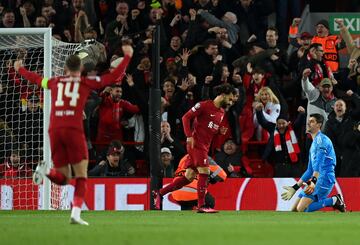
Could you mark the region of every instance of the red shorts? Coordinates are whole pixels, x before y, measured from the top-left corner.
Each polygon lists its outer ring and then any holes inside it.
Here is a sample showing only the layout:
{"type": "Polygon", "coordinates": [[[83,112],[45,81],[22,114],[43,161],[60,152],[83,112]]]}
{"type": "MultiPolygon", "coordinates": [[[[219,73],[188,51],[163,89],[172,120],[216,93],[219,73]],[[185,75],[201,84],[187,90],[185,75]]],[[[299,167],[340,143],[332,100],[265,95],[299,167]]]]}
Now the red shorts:
{"type": "Polygon", "coordinates": [[[52,158],[55,168],[59,168],[65,166],[69,164],[75,164],[79,162],[84,159],[88,159],[88,151],[86,141],[84,134],[81,130],[72,128],[58,128],[50,131],[49,132],[50,143],[52,158]]]}
{"type": "Polygon", "coordinates": [[[202,150],[204,149],[195,148],[195,147],[191,149],[188,145],[187,147],[187,151],[190,157],[190,161],[186,161],[185,166],[187,168],[191,168],[195,169],[198,167],[208,167],[209,165],[208,156],[207,151],[202,150]]]}

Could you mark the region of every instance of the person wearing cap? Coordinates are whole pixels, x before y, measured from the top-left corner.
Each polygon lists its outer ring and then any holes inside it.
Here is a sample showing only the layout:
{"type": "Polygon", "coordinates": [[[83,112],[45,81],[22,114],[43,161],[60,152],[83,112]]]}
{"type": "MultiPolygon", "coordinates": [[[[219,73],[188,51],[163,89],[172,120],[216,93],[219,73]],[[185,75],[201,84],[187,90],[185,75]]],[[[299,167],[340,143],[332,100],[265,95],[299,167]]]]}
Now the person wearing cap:
{"type": "Polygon", "coordinates": [[[301,59],[306,55],[311,44],[311,41],[313,37],[309,32],[302,32],[300,36],[296,41],[292,41],[296,39],[290,39],[290,44],[296,48],[292,53],[289,58],[289,70],[294,72],[293,77],[297,78],[299,77],[298,72],[298,65],[301,59]]]}
{"type": "MultiPolygon", "coordinates": [[[[339,70],[339,50],[340,50],[346,47],[345,42],[338,37],[340,36],[330,34],[329,22],[325,19],[321,19],[316,23],[315,27],[316,31],[316,35],[312,39],[311,43],[318,43],[322,45],[324,52],[324,59],[325,63],[329,66],[332,72],[337,73],[339,70]]],[[[299,18],[295,18],[289,32],[293,34],[297,34],[298,30],[298,26],[302,20],[299,18]]]]}
{"type": "Polygon", "coordinates": [[[107,177],[133,176],[135,173],[135,169],[133,165],[129,159],[125,155],[125,149],[123,145],[122,145],[120,141],[112,141],[109,145],[107,150],[105,159],[101,159],[97,165],[88,172],[88,176],[107,177]]]}
{"type": "Polygon", "coordinates": [[[252,170],[243,165],[242,153],[239,148],[239,146],[238,146],[233,138],[229,138],[225,140],[225,141],[220,152],[217,152],[215,155],[214,161],[225,171],[228,177],[250,177],[250,176],[249,172],[252,170]]]}
{"type": "Polygon", "coordinates": [[[262,159],[268,161],[274,165],[274,177],[299,177],[301,173],[300,154],[300,148],[298,144],[298,140],[292,127],[288,117],[286,114],[280,114],[277,118],[275,123],[268,120],[264,115],[263,111],[264,107],[263,104],[260,103],[255,106],[256,113],[256,117],[258,122],[270,135],[270,136],[262,156],[262,159]]]}
{"type": "Polygon", "coordinates": [[[318,113],[324,117],[324,124],[321,126],[324,126],[327,120],[328,116],[333,109],[336,99],[333,93],[333,83],[337,83],[337,81],[333,79],[331,80],[328,78],[323,78],[320,83],[318,87],[316,87],[309,81],[309,77],[311,73],[311,69],[307,68],[303,70],[303,75],[301,80],[302,88],[308,100],[307,109],[307,120],[309,119],[309,115],[314,113],[318,113]]]}
{"type": "Polygon", "coordinates": [[[171,150],[167,147],[162,147],[161,150],[161,163],[162,167],[163,177],[168,178],[172,178],[174,175],[174,171],[173,156],[171,150]]]}

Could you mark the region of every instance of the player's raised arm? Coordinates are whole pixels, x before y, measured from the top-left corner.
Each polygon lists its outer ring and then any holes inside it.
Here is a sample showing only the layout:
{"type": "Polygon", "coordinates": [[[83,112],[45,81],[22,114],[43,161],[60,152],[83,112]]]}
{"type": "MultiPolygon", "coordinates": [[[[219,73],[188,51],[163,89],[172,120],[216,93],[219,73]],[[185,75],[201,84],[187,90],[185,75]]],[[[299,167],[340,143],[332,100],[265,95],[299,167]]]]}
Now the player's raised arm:
{"type": "Polygon", "coordinates": [[[94,89],[99,89],[103,87],[108,86],[122,80],[122,79],[126,74],[126,70],[128,66],[133,55],[133,49],[131,45],[126,44],[122,46],[123,53],[124,55],[123,59],[119,65],[111,72],[107,74],[100,76],[100,80],[99,82],[91,83],[90,87],[91,86],[94,89]]]}
{"type": "Polygon", "coordinates": [[[34,72],[29,71],[24,67],[23,66],[23,61],[21,60],[16,60],[14,63],[14,67],[15,71],[19,73],[24,78],[32,83],[36,84],[40,87],[48,88],[46,86],[42,86],[43,80],[45,85],[45,80],[47,86],[47,79],[42,77],[42,76],[34,72]]]}

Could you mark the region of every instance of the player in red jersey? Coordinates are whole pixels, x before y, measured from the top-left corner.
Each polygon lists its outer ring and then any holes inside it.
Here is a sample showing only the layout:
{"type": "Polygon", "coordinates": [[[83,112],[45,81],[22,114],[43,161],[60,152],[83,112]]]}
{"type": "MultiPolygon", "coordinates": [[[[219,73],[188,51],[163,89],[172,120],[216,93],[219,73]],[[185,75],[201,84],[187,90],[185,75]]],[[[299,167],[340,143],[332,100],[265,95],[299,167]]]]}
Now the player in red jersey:
{"type": "Polygon", "coordinates": [[[223,84],[214,88],[216,96],[215,100],[208,100],[198,103],[193,107],[183,116],[182,120],[185,134],[187,138],[187,150],[191,159],[186,167],[185,176],[175,178],[172,183],[161,189],[153,192],[154,203],[156,209],[160,209],[161,197],[166,194],[182,187],[190,183],[194,176],[198,173],[198,183],[197,187],[198,199],[198,212],[203,213],[213,213],[218,211],[205,206],[205,196],[207,189],[209,173],[210,174],[208,158],[208,153],[213,137],[219,129],[219,126],[224,116],[224,109],[231,106],[234,100],[235,90],[233,86],[229,84],[223,84]]]}
{"type": "Polygon", "coordinates": [[[99,89],[112,84],[124,77],[126,69],[133,54],[133,48],[129,45],[123,45],[122,48],[124,55],[124,59],[112,72],[102,76],[85,77],[81,75],[81,59],[76,55],[71,55],[66,59],[65,68],[65,76],[55,77],[50,79],[44,78],[38,74],[27,70],[22,65],[22,61],[18,60],[14,62],[14,67],[17,72],[26,79],[46,89],[51,89],[51,107],[49,131],[50,144],[54,168],[49,170],[44,162],[40,163],[37,167],[33,176],[33,180],[35,184],[41,184],[45,175],[53,182],[59,185],[66,185],[71,178],[71,167],[73,168],[75,179],[75,189],[71,215],[70,223],[77,224],[88,225],[88,223],[80,218],[81,209],[84,199],[86,191],[86,187],[88,159],[88,153],[83,126],[83,112],[87,98],[91,90],[99,89]]]}

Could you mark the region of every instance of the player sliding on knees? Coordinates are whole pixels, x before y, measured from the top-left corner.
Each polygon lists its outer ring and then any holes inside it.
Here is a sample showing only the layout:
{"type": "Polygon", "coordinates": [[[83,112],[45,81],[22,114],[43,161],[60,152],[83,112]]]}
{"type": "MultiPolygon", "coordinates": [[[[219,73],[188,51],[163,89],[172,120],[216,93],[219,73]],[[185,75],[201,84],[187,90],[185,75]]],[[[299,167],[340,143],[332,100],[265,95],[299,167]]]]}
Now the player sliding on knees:
{"type": "Polygon", "coordinates": [[[54,183],[60,185],[67,185],[71,177],[71,166],[73,170],[75,178],[75,188],[70,221],[71,224],[89,225],[86,221],[82,220],[80,216],[82,206],[86,192],[87,186],[88,151],[83,128],[83,111],[88,96],[91,90],[97,90],[121,80],[124,76],[127,67],[133,54],[133,48],[129,45],[123,45],[122,48],[124,55],[124,59],[111,73],[98,77],[91,77],[81,76],[81,59],[76,55],[71,55],[67,57],[65,65],[65,75],[48,79],[36,73],[29,71],[22,66],[22,60],[18,60],[14,62],[14,68],[20,75],[31,82],[51,91],[51,109],[49,131],[50,145],[54,167],[50,169],[46,165],[50,163],[43,162],[39,163],[33,175],[33,182],[38,185],[42,183],[44,177],[46,176],[54,183]]]}
{"type": "Polygon", "coordinates": [[[333,145],[330,139],[320,131],[324,120],[323,116],[319,114],[311,114],[307,123],[307,131],[311,134],[313,141],[310,148],[309,157],[308,168],[297,183],[292,186],[285,186],[283,187],[286,191],[281,195],[283,200],[290,200],[299,188],[306,183],[307,185],[305,189],[299,195],[292,208],[292,211],[303,212],[310,212],[318,210],[324,207],[332,207],[342,212],[346,212],[346,207],[342,195],[338,194],[328,198],[327,197],[330,193],[335,183],[335,172],[336,158],[333,145]]]}

